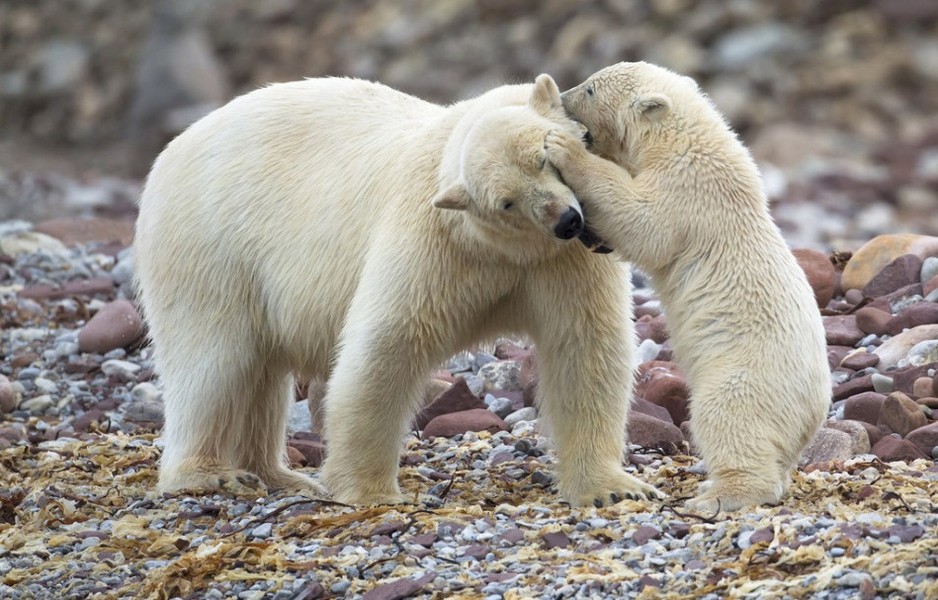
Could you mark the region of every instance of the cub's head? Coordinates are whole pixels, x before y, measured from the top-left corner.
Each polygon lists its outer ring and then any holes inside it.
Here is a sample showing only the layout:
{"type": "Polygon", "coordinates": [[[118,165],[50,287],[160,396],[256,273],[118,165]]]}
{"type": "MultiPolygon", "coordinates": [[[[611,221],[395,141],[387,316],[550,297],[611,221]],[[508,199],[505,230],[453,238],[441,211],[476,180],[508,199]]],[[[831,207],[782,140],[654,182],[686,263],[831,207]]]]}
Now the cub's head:
{"type": "Polygon", "coordinates": [[[627,63],[623,62],[600,70],[579,85],[562,94],[563,107],[571,117],[584,125],[589,130],[584,138],[594,152],[625,166],[630,166],[642,145],[652,135],[663,130],[681,127],[685,120],[682,114],[707,101],[694,80],[653,64],[642,62],[627,63]]]}
{"type": "Polygon", "coordinates": [[[491,233],[502,239],[516,239],[520,241],[547,236],[561,240],[569,240],[580,236],[584,227],[582,210],[572,191],[562,182],[557,171],[547,160],[544,144],[547,132],[558,127],[566,128],[574,135],[582,135],[582,127],[565,116],[558,87],[549,75],[540,75],[533,87],[527,104],[502,107],[487,112],[471,129],[463,142],[457,181],[439,192],[432,202],[436,208],[464,211],[480,230],[491,233]]]}

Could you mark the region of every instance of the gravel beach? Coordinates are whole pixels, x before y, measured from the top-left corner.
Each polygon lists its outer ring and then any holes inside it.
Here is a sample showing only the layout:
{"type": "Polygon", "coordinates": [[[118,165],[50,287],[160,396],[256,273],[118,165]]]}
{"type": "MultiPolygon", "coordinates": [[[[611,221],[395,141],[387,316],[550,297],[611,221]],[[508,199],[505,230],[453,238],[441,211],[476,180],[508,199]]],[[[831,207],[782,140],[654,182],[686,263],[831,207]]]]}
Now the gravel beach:
{"type": "MultiPolygon", "coordinates": [[[[159,386],[127,283],[133,256],[118,243],[100,242],[64,243],[27,225],[7,223],[0,238],[0,306],[3,316],[0,358],[0,598],[189,598],[302,599],[337,597],[390,598],[742,597],[751,598],[930,598],[938,596],[938,465],[938,428],[931,409],[938,409],[936,258],[905,253],[922,247],[938,256],[935,238],[877,236],[839,272],[828,257],[812,251],[796,252],[818,294],[831,294],[823,309],[832,367],[832,416],[808,450],[784,503],[739,514],[691,514],[681,508],[706,475],[686,436],[687,392],[678,365],[670,361],[666,322],[651,289],[637,288],[635,298],[642,359],[630,426],[630,471],[669,494],[666,502],[624,502],[608,508],[570,509],[553,490],[550,442],[540,434],[531,398],[537,377],[536,353],[517,340],[454,356],[435,376],[429,404],[404,443],[401,479],[409,505],[357,508],[298,496],[160,495],[155,492],[162,414],[159,386]],[[897,256],[860,288],[841,293],[838,280],[855,275],[867,254],[882,263],[884,246],[897,256]]],[[[291,423],[290,454],[296,467],[315,475],[323,451],[301,389],[291,423]]]]}

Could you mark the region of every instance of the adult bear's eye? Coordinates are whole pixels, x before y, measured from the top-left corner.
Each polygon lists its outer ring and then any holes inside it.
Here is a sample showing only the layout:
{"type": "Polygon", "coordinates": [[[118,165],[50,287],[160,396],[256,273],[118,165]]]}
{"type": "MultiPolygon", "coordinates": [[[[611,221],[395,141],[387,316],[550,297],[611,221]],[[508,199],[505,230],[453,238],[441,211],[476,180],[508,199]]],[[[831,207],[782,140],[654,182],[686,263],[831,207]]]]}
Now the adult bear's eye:
{"type": "Polygon", "coordinates": [[[592,86],[588,86],[586,89],[587,94],[592,97],[594,95],[594,91],[592,86]]]}
{"type": "Polygon", "coordinates": [[[505,210],[511,210],[514,206],[514,202],[509,200],[510,201],[504,201],[501,207],[505,210]]]}

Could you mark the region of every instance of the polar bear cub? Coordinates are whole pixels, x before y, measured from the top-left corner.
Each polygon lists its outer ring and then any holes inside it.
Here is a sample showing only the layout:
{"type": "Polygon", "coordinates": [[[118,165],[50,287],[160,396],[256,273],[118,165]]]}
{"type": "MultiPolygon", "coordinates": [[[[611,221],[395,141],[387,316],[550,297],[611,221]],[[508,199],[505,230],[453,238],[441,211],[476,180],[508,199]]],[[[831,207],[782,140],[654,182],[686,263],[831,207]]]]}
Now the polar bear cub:
{"type": "Polygon", "coordinates": [[[808,283],[770,216],[758,171],[749,154],[693,80],[648,63],[621,63],[601,70],[562,96],[567,113],[587,127],[597,156],[587,151],[578,137],[559,130],[548,137],[549,158],[584,204],[592,228],[625,259],[633,261],[649,274],[667,312],[676,358],[686,370],[691,391],[692,434],[710,472],[703,492],[689,503],[693,508],[734,510],[749,504],[777,502],[783,496],[799,457],[826,415],[830,396],[824,329],[808,283]]]}
{"type": "Polygon", "coordinates": [[[315,79],[276,85],[244,95],[202,119],[169,144],[154,164],[141,199],[136,241],[139,284],[166,396],[165,442],[159,489],[238,487],[244,484],[316,489],[314,482],[285,464],[285,425],[293,376],[328,379],[325,424],[327,452],[321,478],[338,501],[360,504],[401,501],[397,472],[402,438],[431,370],[461,348],[502,333],[528,334],[538,346],[543,373],[540,387],[543,414],[552,423],[559,461],[558,488],[565,500],[577,505],[617,502],[619,498],[656,496],[659,492],[623,471],[623,434],[631,385],[632,330],[628,281],[614,260],[593,254],[575,239],[583,230],[582,208],[545,157],[544,138],[552,128],[578,134],[579,126],[566,118],[554,80],[542,74],[533,85],[506,86],[449,107],[435,105],[375,83],[349,79],[315,79]]]}

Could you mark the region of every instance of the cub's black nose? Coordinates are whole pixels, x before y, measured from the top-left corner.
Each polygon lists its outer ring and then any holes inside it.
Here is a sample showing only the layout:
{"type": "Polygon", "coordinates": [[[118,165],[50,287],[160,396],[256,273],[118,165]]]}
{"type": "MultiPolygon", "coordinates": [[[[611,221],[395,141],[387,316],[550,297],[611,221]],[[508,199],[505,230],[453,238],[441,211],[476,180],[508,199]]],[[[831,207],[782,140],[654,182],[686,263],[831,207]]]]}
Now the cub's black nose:
{"type": "Polygon", "coordinates": [[[561,217],[554,230],[556,237],[566,240],[579,236],[583,229],[583,219],[579,212],[573,208],[569,208],[561,217]]]}

